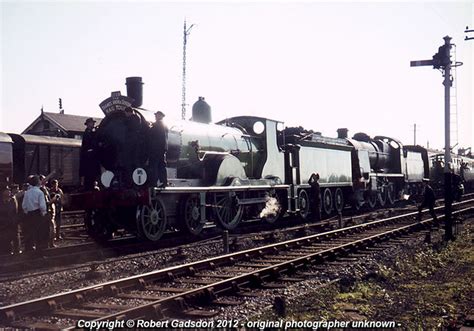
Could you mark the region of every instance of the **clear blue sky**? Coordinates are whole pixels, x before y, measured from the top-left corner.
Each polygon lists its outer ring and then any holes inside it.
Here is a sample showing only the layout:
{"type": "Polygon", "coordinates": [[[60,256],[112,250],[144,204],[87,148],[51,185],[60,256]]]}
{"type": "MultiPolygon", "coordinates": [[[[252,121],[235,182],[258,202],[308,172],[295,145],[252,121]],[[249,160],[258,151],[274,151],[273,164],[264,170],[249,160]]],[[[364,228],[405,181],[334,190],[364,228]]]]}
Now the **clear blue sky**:
{"type": "Polygon", "coordinates": [[[472,146],[474,73],[474,41],[464,42],[466,24],[474,28],[474,2],[441,2],[419,3],[395,2],[204,2],[166,2],[54,1],[46,2],[2,1],[1,6],[1,94],[0,131],[21,132],[38,116],[42,105],[45,111],[58,112],[58,97],[62,98],[66,113],[102,116],[98,104],[113,91],[120,90],[125,94],[125,76],[142,76],[144,83],[144,106],[153,110],[159,109],[167,113],[167,119],[181,118],[182,29],[185,16],[189,24],[195,23],[188,41],[187,89],[188,113],[199,96],[205,96],[213,111],[213,119],[217,121],[229,116],[251,114],[282,120],[289,126],[300,125],[335,137],[337,127],[348,127],[350,135],[362,131],[372,135],[394,136],[406,143],[413,143],[413,124],[417,123],[417,143],[440,148],[444,145],[444,96],[441,73],[429,67],[410,68],[409,61],[430,59],[442,44],[444,36],[450,35],[457,46],[457,60],[465,63],[457,71],[457,100],[460,146],[472,146]]]}

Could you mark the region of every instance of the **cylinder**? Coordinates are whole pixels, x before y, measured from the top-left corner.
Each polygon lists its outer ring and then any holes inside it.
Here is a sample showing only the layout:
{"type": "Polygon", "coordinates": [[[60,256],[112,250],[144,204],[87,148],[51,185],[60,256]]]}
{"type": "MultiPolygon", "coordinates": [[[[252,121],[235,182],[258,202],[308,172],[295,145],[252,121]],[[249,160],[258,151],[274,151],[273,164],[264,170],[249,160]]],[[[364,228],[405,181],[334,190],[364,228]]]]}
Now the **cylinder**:
{"type": "Polygon", "coordinates": [[[143,86],[142,77],[127,77],[126,80],[127,92],[127,96],[133,99],[132,107],[139,107],[142,105],[143,101],[143,86]]]}

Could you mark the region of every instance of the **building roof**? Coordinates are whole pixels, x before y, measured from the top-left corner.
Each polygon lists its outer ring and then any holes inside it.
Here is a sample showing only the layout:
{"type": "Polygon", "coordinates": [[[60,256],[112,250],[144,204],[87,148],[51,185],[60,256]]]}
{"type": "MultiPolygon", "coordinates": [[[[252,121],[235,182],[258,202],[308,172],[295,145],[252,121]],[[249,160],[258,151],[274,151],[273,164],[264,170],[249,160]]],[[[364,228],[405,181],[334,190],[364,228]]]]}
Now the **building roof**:
{"type": "MultiPolygon", "coordinates": [[[[85,120],[91,116],[86,116],[66,114],[55,113],[47,112],[43,112],[40,116],[31,123],[22,133],[26,133],[34,127],[39,121],[44,120],[48,120],[66,132],[83,132],[85,129],[85,120]]],[[[101,118],[94,117],[94,120],[97,122],[96,125],[100,124],[101,118]]]]}
{"type": "MultiPolygon", "coordinates": [[[[68,131],[81,131],[81,132],[85,130],[85,123],[86,119],[92,116],[85,116],[65,114],[55,113],[44,112],[45,116],[46,116],[63,128],[68,131]]],[[[96,125],[100,124],[101,118],[93,118],[97,122],[96,125]]]]}

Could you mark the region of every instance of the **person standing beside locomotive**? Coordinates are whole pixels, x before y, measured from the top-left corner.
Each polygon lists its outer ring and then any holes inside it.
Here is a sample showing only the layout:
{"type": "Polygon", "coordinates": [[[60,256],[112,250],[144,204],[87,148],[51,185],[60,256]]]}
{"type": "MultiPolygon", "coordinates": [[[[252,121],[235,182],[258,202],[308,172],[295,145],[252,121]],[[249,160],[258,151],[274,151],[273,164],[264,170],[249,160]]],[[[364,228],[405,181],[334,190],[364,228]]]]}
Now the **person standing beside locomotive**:
{"type": "Polygon", "coordinates": [[[423,200],[421,204],[418,208],[418,220],[421,221],[421,216],[422,210],[424,207],[428,207],[431,215],[435,222],[437,219],[434,209],[435,204],[436,200],[435,194],[433,189],[429,184],[429,179],[423,177],[422,182],[424,186],[423,191],[423,200]]]}
{"type": "Polygon", "coordinates": [[[313,202],[311,206],[314,221],[320,221],[321,219],[321,200],[320,187],[319,180],[320,178],[319,173],[312,173],[308,181],[309,186],[310,184],[311,190],[311,194],[313,202]]]}
{"type": "Polygon", "coordinates": [[[96,150],[96,133],[94,125],[97,122],[92,118],[88,118],[85,122],[86,128],[83,135],[82,139],[82,143],[80,153],[80,161],[79,174],[81,178],[81,182],[85,190],[89,191],[93,190],[93,183],[98,180],[100,173],[100,167],[99,163],[97,159],[96,150]]]}
{"type": "Polygon", "coordinates": [[[55,201],[54,203],[55,209],[55,215],[54,219],[55,223],[55,240],[59,240],[63,239],[61,235],[60,231],[62,220],[62,202],[64,194],[62,190],[59,186],[59,183],[57,179],[54,179],[51,183],[50,194],[54,197],[55,201]]]}
{"type": "Polygon", "coordinates": [[[18,206],[15,197],[11,195],[9,188],[3,188],[0,203],[0,229],[2,236],[0,243],[0,254],[8,254],[12,253],[12,245],[14,250],[17,249],[18,245],[19,238],[18,234],[17,217],[18,206]]]}
{"type": "Polygon", "coordinates": [[[24,215],[21,205],[23,199],[24,191],[20,190],[20,186],[17,184],[13,184],[11,187],[11,195],[16,201],[17,205],[16,226],[14,227],[14,231],[16,234],[13,243],[13,254],[22,254],[21,247],[22,224],[24,215]]]}
{"type": "Polygon", "coordinates": [[[44,222],[43,232],[41,236],[47,242],[47,246],[51,248],[51,247],[55,247],[54,242],[54,237],[56,225],[55,222],[55,217],[56,213],[55,204],[57,199],[55,196],[51,197],[50,191],[46,185],[47,181],[46,177],[44,175],[40,175],[40,189],[44,194],[47,207],[47,214],[45,215],[44,222]]]}
{"type": "Polygon", "coordinates": [[[158,110],[155,114],[155,123],[153,123],[150,129],[149,140],[149,160],[150,182],[153,186],[166,187],[167,185],[166,157],[166,153],[168,148],[168,129],[163,121],[165,114],[158,110]]]}
{"type": "Polygon", "coordinates": [[[38,176],[29,176],[29,186],[24,195],[22,204],[22,208],[25,214],[24,225],[22,229],[23,230],[25,245],[25,252],[33,251],[33,246],[36,246],[36,250],[40,250],[47,247],[41,237],[42,231],[44,227],[44,219],[47,214],[46,200],[44,194],[40,189],[40,180],[38,176]]]}

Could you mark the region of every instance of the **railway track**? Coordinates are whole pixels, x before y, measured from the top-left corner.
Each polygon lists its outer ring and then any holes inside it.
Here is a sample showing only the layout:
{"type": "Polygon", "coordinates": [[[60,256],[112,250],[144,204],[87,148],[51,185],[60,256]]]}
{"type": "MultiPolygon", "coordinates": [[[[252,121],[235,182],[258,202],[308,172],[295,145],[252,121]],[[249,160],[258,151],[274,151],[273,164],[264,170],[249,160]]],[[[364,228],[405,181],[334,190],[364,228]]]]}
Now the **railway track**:
{"type": "MultiPolygon", "coordinates": [[[[77,265],[87,263],[93,264],[100,260],[102,264],[104,259],[113,258],[127,255],[144,253],[169,248],[201,241],[209,240],[216,237],[222,237],[222,231],[215,227],[209,227],[198,237],[182,236],[178,233],[168,232],[158,243],[144,242],[130,235],[114,239],[101,245],[94,242],[82,242],[78,244],[68,244],[45,250],[39,254],[26,254],[11,256],[1,256],[0,261],[2,267],[0,273],[0,280],[10,280],[21,279],[24,272],[29,272],[26,276],[52,273],[67,270],[75,267],[70,264],[77,265]]],[[[401,210],[392,208],[388,209],[373,211],[365,214],[349,216],[342,218],[335,216],[317,223],[306,223],[302,220],[296,219],[276,224],[268,224],[261,222],[248,222],[247,226],[236,229],[230,237],[230,241],[235,244],[230,247],[231,252],[239,249],[239,242],[243,237],[260,233],[270,241],[275,234],[289,234],[294,233],[298,236],[307,233],[326,231],[330,229],[367,222],[385,216],[396,215],[412,208],[408,207],[401,210]]],[[[76,228],[80,224],[72,224],[71,227],[76,228]]],[[[72,215],[80,215],[79,212],[72,215]]]]}
{"type": "MultiPolygon", "coordinates": [[[[0,273],[0,279],[5,280],[18,279],[22,277],[21,273],[38,270],[37,274],[43,274],[48,273],[47,268],[51,273],[70,269],[72,264],[84,263],[102,261],[107,258],[113,258],[125,255],[136,254],[193,243],[198,241],[207,240],[221,235],[221,230],[209,226],[206,231],[199,237],[192,238],[188,236],[183,237],[176,233],[169,232],[157,243],[144,242],[128,235],[114,239],[101,245],[94,242],[82,242],[78,244],[68,244],[52,249],[45,250],[40,254],[25,254],[13,256],[0,256],[0,262],[2,266],[0,273]]],[[[343,217],[334,216],[317,223],[305,223],[297,218],[293,221],[283,222],[272,225],[260,222],[248,222],[246,227],[237,228],[231,236],[230,240],[237,244],[240,236],[251,235],[262,231],[269,238],[276,233],[289,233],[293,232],[308,233],[365,223],[383,217],[387,217],[400,214],[409,211],[416,210],[416,206],[410,205],[401,208],[391,208],[375,210],[359,215],[354,215],[343,217]]],[[[64,227],[70,227],[73,231],[82,226],[79,222],[83,217],[84,211],[66,212],[67,223],[64,227]]],[[[435,209],[440,212],[445,207],[441,206],[435,209]]],[[[464,196],[468,199],[474,194],[464,196]]]]}
{"type": "MultiPolygon", "coordinates": [[[[170,319],[209,319],[217,314],[217,307],[242,304],[243,300],[229,298],[253,296],[252,288],[267,288],[284,287],[285,282],[298,282],[309,276],[302,271],[308,266],[346,258],[350,255],[362,251],[384,250],[388,241],[403,241],[403,236],[431,227],[433,223],[433,219],[426,219],[420,222],[414,220],[416,213],[402,215],[282,242],[204,260],[92,286],[60,294],[16,304],[0,308],[0,326],[7,326],[23,328],[63,328],[79,326],[105,327],[113,320],[123,321],[123,327],[146,327],[138,324],[142,320],[152,320],[164,323],[170,319]]],[[[474,201],[470,200],[456,205],[455,215],[472,211],[474,201]]],[[[171,327],[167,323],[161,327],[171,327]]]]}

